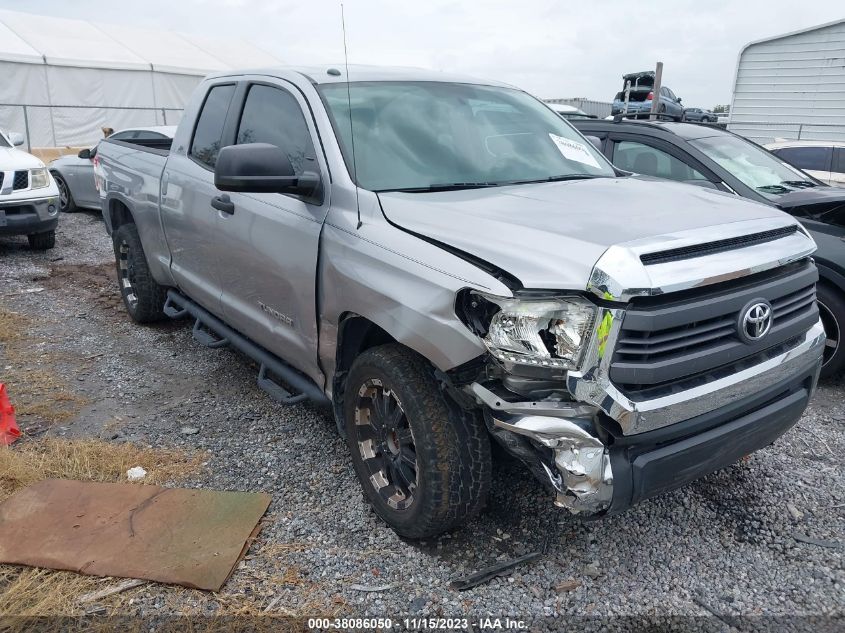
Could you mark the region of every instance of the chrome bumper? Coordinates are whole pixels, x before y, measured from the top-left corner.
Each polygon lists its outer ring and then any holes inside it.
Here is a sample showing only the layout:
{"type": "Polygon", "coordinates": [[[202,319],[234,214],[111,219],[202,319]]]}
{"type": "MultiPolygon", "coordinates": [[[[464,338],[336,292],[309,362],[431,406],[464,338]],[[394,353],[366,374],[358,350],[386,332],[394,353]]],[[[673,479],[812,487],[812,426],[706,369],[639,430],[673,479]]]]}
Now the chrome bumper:
{"type": "Polygon", "coordinates": [[[807,331],[796,345],[784,353],[741,371],[683,391],[648,400],[634,401],[618,390],[609,379],[610,362],[624,314],[622,310],[602,309],[601,318],[605,324],[605,331],[594,335],[586,354],[585,371],[568,373],[567,387],[576,401],[593,405],[618,422],[624,435],[633,435],[661,428],[706,413],[764,389],[799,371],[815,359],[821,362],[826,337],[821,321],[807,331]]]}

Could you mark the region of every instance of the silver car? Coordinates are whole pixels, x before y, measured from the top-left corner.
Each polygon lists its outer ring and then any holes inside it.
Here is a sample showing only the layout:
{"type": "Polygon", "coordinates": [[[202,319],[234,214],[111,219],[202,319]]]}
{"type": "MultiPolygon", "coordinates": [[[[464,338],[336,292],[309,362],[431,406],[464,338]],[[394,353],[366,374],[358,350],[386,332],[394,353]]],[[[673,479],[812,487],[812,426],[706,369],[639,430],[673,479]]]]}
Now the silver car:
{"type": "MultiPolygon", "coordinates": [[[[95,181],[94,170],[96,159],[97,146],[89,149],[83,149],[76,155],[66,155],[52,161],[49,168],[59,188],[60,210],[64,212],[73,212],[80,208],[100,210],[100,200],[95,181]]],[[[139,144],[149,143],[154,146],[157,141],[171,141],[177,126],[150,126],[152,127],[126,129],[113,134],[109,138],[116,141],[127,141],[139,144]]]]}

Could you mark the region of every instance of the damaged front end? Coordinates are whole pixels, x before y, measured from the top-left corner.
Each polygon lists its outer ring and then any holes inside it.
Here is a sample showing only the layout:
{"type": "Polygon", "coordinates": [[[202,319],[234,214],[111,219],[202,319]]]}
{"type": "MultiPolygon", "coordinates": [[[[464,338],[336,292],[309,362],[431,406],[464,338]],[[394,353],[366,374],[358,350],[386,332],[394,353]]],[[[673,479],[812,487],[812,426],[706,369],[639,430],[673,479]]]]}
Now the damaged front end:
{"type": "Polygon", "coordinates": [[[604,324],[597,321],[599,309],[584,296],[554,296],[527,294],[506,299],[469,291],[458,299],[457,311],[466,325],[482,338],[490,353],[483,376],[464,382],[464,393],[483,409],[489,432],[506,450],[520,459],[555,496],[555,504],[575,514],[598,514],[608,509],[612,502],[613,478],[608,449],[600,437],[595,422],[599,407],[573,401],[566,387],[566,372],[579,366],[587,343],[604,324]]]}
{"type": "Polygon", "coordinates": [[[597,408],[570,403],[550,401],[507,403],[478,383],[473,383],[468,389],[486,406],[491,434],[510,452],[525,462],[538,479],[554,491],[556,505],[567,509],[574,514],[595,514],[606,510],[611,505],[613,489],[613,477],[608,449],[596,434],[593,418],[597,413],[597,408]]]}

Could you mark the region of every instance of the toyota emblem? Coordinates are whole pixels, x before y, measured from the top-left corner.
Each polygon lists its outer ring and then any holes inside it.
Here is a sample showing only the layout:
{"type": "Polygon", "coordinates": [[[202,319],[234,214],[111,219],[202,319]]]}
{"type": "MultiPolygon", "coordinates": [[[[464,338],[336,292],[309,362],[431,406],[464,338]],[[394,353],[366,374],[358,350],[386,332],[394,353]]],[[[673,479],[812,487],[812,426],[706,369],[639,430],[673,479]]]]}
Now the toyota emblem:
{"type": "Polygon", "coordinates": [[[739,332],[742,338],[748,342],[755,342],[760,340],[768,333],[771,328],[772,322],[772,306],[766,301],[759,300],[752,303],[742,311],[739,323],[739,332]]]}

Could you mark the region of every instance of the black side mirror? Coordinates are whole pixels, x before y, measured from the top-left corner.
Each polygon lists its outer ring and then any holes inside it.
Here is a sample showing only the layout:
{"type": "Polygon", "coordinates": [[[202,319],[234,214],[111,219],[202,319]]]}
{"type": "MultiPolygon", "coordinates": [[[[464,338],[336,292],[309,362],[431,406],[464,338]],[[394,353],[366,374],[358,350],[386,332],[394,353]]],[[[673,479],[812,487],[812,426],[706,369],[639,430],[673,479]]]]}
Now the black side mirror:
{"type": "Polygon", "coordinates": [[[304,172],[297,177],[287,154],[279,147],[265,143],[250,143],[227,146],[220,150],[215,167],[214,178],[215,186],[222,191],[262,193],[282,193],[312,197],[319,193],[320,181],[318,173],[304,172]]]}
{"type": "Polygon", "coordinates": [[[88,159],[92,158],[91,151],[91,150],[87,148],[79,151],[78,156],[78,158],[83,159],[88,159]]]}

